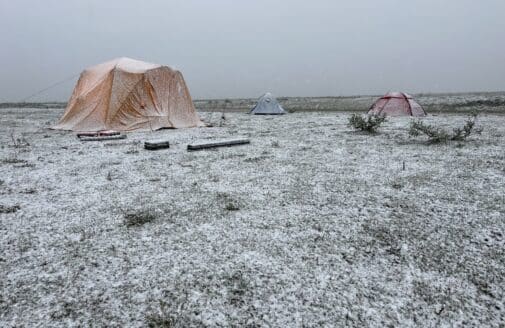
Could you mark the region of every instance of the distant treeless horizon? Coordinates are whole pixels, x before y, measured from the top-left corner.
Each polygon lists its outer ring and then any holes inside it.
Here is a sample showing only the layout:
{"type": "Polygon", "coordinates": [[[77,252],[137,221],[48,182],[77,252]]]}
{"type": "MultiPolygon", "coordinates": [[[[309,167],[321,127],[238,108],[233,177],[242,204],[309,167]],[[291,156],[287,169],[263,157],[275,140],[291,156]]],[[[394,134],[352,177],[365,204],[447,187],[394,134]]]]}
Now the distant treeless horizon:
{"type": "Polygon", "coordinates": [[[78,75],[84,68],[115,58],[124,56],[174,67],[182,71],[194,99],[255,98],[268,91],[280,97],[379,95],[394,90],[415,93],[493,92],[505,90],[505,21],[502,16],[505,11],[505,1],[489,0],[483,3],[466,0],[457,1],[414,0],[407,3],[397,0],[334,1],[330,0],[301,1],[259,0],[252,2],[218,0],[206,2],[194,0],[176,1],[153,0],[148,2],[120,0],[43,1],[29,0],[16,1],[0,0],[0,40],[4,50],[0,54],[0,102],[19,101],[71,76],[77,76],[33,97],[29,101],[68,101],[78,75]]]}
{"type": "MultiPolygon", "coordinates": [[[[439,96],[448,95],[460,95],[483,94],[505,94],[505,91],[498,90],[494,91],[475,91],[453,92],[427,92],[409,93],[414,96],[429,95],[439,96]]],[[[280,100],[284,98],[290,99],[295,98],[348,98],[371,97],[380,97],[386,94],[388,92],[381,94],[357,94],[341,95],[337,96],[333,95],[327,96],[294,96],[272,95],[280,100]]],[[[22,104],[24,103],[28,104],[32,103],[36,104],[38,103],[42,104],[51,103],[66,103],[70,99],[50,100],[41,100],[34,97],[28,97],[31,99],[25,100],[7,101],[0,98],[0,103],[7,104],[22,104]]],[[[192,97],[194,101],[218,101],[252,99],[252,100],[261,98],[265,94],[248,97],[224,97],[206,98],[192,97]]]]}

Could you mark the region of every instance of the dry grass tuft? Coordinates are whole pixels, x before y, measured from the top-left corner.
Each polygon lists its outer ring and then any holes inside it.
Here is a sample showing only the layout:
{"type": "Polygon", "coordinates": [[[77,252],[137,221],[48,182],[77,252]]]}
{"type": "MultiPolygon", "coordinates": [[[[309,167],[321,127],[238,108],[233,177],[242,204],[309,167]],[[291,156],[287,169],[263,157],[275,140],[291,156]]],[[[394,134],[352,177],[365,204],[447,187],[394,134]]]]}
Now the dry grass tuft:
{"type": "Polygon", "coordinates": [[[4,214],[13,213],[14,213],[21,209],[20,205],[15,205],[11,206],[5,205],[0,205],[0,213],[4,214]]]}
{"type": "Polygon", "coordinates": [[[136,211],[128,212],[124,214],[124,222],[126,226],[126,227],[130,228],[131,227],[142,226],[148,223],[154,222],[157,218],[157,216],[154,211],[155,210],[149,209],[142,209],[138,211],[136,211]]]}

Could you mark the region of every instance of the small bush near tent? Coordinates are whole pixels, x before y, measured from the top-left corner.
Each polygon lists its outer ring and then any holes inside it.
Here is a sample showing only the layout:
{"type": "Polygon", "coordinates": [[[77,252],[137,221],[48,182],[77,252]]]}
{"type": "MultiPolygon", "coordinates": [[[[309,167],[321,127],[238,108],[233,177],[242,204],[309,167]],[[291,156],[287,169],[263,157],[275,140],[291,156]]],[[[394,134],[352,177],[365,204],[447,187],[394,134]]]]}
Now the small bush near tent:
{"type": "Polygon", "coordinates": [[[418,120],[411,122],[409,133],[410,136],[416,137],[422,135],[427,136],[429,143],[441,143],[451,141],[464,141],[473,133],[481,134],[483,128],[476,128],[476,124],[477,114],[472,114],[466,121],[463,127],[459,127],[453,128],[452,132],[436,126],[430,125],[418,120]]]}
{"type": "Polygon", "coordinates": [[[376,133],[379,127],[386,121],[386,117],[382,115],[373,115],[375,114],[363,116],[358,114],[353,114],[349,119],[348,125],[353,128],[357,130],[363,131],[369,133],[376,133]]]}

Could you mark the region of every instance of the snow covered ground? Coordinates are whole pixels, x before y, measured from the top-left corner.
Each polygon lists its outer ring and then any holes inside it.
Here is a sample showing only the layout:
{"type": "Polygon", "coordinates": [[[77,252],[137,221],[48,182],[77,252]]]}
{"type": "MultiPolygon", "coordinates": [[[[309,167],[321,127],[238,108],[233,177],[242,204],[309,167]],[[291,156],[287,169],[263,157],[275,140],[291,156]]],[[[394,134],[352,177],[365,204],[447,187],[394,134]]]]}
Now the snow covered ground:
{"type": "MultiPolygon", "coordinates": [[[[226,114],[224,125],[219,127],[219,113],[200,113],[205,120],[215,123],[215,127],[128,134],[127,140],[103,142],[79,142],[72,133],[48,130],[62,113],[62,109],[0,109],[0,327],[133,326],[273,326],[277,327],[390,326],[505,326],[505,115],[480,115],[481,135],[472,136],[467,142],[432,145],[408,137],[409,118],[391,118],[375,136],[354,132],[346,126],[349,113],[301,112],[276,117],[252,116],[241,113],[226,114]],[[251,138],[250,145],[188,153],[185,145],[194,141],[238,136],[251,138]],[[144,151],[142,141],[165,138],[171,142],[170,150],[144,151]]],[[[425,117],[426,122],[447,126],[463,125],[465,115],[444,115],[425,117]]]]}

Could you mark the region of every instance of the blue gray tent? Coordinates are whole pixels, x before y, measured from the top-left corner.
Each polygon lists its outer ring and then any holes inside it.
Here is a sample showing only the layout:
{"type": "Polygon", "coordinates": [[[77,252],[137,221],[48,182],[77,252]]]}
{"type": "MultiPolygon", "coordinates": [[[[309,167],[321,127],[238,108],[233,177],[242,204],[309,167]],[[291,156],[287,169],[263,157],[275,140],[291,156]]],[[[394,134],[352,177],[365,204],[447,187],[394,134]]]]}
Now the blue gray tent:
{"type": "Polygon", "coordinates": [[[258,101],[256,105],[250,112],[250,114],[261,115],[278,115],[285,114],[286,112],[274,97],[269,93],[264,94],[258,101]]]}

